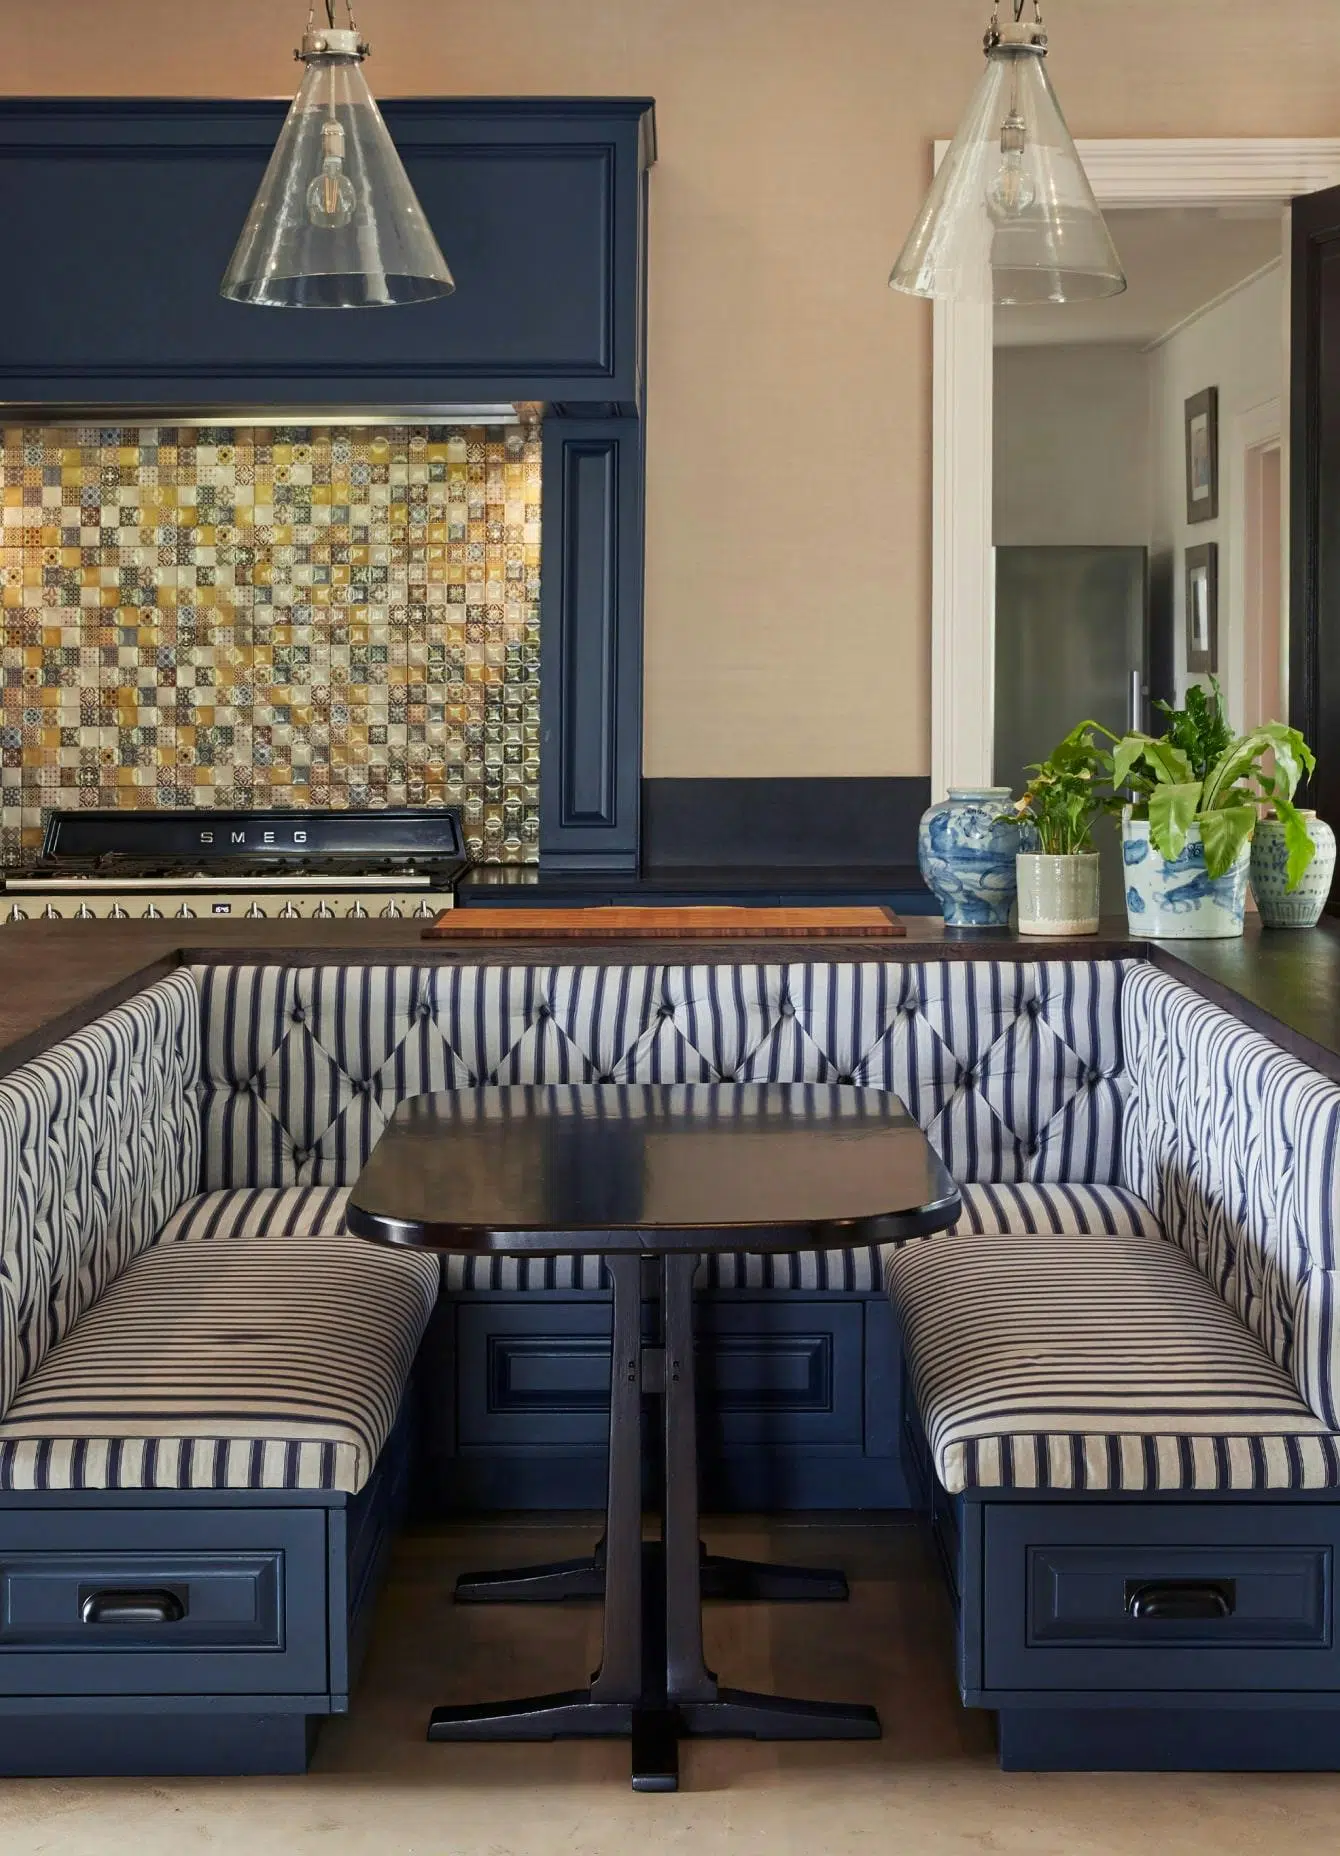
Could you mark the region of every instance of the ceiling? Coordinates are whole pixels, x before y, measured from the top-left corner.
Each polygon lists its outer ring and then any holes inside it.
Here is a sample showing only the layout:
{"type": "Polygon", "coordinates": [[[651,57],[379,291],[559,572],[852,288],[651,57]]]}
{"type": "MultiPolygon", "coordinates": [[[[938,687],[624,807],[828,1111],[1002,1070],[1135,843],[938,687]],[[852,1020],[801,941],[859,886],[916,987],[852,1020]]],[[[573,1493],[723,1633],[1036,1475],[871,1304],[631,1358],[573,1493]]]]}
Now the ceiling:
{"type": "Polygon", "coordinates": [[[1096,303],[996,309],[995,342],[998,347],[1115,343],[1145,346],[1157,342],[1201,310],[1281,256],[1281,208],[1271,203],[1249,208],[1111,210],[1105,215],[1130,284],[1125,293],[1096,303]]]}

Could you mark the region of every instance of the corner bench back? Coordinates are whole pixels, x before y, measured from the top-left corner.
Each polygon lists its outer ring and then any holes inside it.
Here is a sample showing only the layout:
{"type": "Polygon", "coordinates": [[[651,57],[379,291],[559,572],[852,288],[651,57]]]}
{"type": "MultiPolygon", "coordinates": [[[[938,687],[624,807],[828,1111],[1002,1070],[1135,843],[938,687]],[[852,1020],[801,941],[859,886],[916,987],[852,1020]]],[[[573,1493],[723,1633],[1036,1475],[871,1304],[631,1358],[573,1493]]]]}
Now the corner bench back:
{"type": "Polygon", "coordinates": [[[7,1409],[18,1387],[153,1237],[173,1211],[197,1190],[200,1171],[199,1070],[199,1002],[194,979],[179,971],[0,1080],[0,1417],[7,1409]]]}
{"type": "Polygon", "coordinates": [[[896,1091],[961,1181],[1063,1181],[1119,1184],[1122,1107],[1127,1090],[1120,1034],[1120,993],[1129,962],[931,962],[604,966],[203,967],[192,970],[202,994],[204,1189],[246,1185],[351,1184],[399,1101],[429,1090],[492,1084],[551,1082],[833,1081],[896,1091]]]}
{"type": "Polygon", "coordinates": [[[1153,1207],[1168,1238],[1177,1243],[1294,1381],[1313,1413],[1340,1430],[1340,1282],[1336,1274],[1336,1236],[1340,1223],[1340,1088],[1166,974],[1142,965],[1128,974],[1123,988],[1122,1015],[1132,1093],[1126,1109],[1122,1162],[1124,1183],[1153,1207]]]}

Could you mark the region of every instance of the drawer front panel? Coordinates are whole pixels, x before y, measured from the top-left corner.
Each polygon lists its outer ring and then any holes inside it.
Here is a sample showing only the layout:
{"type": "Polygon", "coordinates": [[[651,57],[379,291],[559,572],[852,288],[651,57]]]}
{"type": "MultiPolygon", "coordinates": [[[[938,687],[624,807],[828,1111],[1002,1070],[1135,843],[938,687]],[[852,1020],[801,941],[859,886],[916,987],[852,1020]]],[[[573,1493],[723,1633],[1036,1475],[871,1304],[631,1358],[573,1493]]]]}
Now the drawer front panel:
{"type": "Polygon", "coordinates": [[[1340,1518],[1324,1507],[1307,1505],[989,1504],[986,1509],[984,1667],[988,1689],[1324,1689],[1340,1686],[1340,1660],[1334,1639],[1334,1558],[1340,1518]]]}
{"type": "Polygon", "coordinates": [[[0,1694],[312,1693],[326,1689],[325,1511],[86,1510],[0,1511],[0,1694]]]}

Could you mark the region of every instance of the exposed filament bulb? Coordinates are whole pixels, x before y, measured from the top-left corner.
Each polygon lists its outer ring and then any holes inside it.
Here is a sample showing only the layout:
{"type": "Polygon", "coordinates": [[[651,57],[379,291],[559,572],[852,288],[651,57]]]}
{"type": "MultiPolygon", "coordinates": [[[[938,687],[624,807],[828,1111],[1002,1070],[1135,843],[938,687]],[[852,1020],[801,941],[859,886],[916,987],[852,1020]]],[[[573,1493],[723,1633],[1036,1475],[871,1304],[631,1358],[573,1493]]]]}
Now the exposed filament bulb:
{"type": "Polygon", "coordinates": [[[323,125],[322,136],[323,159],[321,172],[312,181],[307,191],[306,202],[309,223],[318,228],[339,229],[351,223],[357,204],[356,191],[344,169],[346,138],[344,128],[336,118],[332,117],[323,125]]]}
{"type": "Polygon", "coordinates": [[[1036,197],[1035,188],[1024,167],[1024,156],[1027,145],[1026,119],[1013,107],[1003,123],[1001,131],[1001,164],[988,190],[988,206],[997,220],[1018,218],[1033,204],[1036,197]]]}

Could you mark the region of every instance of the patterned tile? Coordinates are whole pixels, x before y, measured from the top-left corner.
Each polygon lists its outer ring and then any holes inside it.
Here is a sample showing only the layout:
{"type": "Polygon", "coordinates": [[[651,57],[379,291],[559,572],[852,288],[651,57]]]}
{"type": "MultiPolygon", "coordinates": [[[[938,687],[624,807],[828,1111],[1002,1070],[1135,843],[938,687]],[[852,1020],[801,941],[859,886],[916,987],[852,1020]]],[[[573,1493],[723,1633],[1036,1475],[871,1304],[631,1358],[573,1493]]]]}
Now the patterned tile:
{"type": "Polygon", "coordinates": [[[54,806],[389,805],[443,802],[461,806],[472,851],[497,862],[538,859],[540,441],[516,430],[473,426],[158,428],[4,428],[0,458],[0,865],[29,862],[41,844],[44,809],[54,806]]]}

